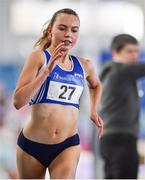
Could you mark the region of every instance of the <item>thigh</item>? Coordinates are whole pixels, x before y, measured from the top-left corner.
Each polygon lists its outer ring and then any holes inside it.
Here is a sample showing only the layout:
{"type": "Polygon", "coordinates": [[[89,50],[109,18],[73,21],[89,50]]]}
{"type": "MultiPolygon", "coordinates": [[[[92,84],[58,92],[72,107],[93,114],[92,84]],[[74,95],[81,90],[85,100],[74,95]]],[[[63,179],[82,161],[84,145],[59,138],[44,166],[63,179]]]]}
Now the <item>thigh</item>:
{"type": "Polygon", "coordinates": [[[77,146],[72,146],[64,150],[53,160],[48,169],[49,169],[50,177],[52,179],[73,179],[75,178],[76,170],[80,156],[80,145],[75,145],[77,146]]]}
{"type": "Polygon", "coordinates": [[[22,150],[18,145],[17,147],[17,165],[19,177],[21,179],[43,179],[45,176],[46,169],[45,168],[40,162],[30,155],[22,150]]]}

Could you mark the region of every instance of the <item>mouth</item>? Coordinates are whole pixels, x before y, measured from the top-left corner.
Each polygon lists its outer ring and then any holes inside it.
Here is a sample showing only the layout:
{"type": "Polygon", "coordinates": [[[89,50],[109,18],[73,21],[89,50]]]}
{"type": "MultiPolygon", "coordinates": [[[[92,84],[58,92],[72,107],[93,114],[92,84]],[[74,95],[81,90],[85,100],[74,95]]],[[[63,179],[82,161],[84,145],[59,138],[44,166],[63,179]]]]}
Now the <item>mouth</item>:
{"type": "Polygon", "coordinates": [[[69,40],[65,40],[61,42],[64,42],[64,45],[67,46],[71,45],[73,43],[69,40]]]}

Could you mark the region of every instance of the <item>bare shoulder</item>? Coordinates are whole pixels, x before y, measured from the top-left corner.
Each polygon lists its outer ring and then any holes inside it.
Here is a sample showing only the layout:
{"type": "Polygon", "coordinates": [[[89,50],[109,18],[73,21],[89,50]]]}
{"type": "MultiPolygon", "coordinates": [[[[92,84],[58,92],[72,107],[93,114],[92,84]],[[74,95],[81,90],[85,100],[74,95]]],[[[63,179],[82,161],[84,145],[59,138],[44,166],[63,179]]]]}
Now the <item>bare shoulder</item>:
{"type": "Polygon", "coordinates": [[[34,64],[39,66],[39,67],[43,65],[45,61],[44,56],[42,50],[33,50],[28,57],[27,61],[28,59],[28,63],[29,62],[33,64],[34,66],[34,64]]]}
{"type": "Polygon", "coordinates": [[[27,59],[23,67],[20,75],[17,84],[15,91],[15,92],[19,90],[20,88],[29,83],[33,81],[35,78],[39,70],[44,63],[42,51],[36,50],[34,51],[32,51],[27,58],[27,59]]]}
{"type": "Polygon", "coordinates": [[[92,61],[88,59],[80,57],[77,57],[80,61],[85,71],[86,75],[86,77],[88,77],[90,73],[94,70],[94,65],[92,61]]]}

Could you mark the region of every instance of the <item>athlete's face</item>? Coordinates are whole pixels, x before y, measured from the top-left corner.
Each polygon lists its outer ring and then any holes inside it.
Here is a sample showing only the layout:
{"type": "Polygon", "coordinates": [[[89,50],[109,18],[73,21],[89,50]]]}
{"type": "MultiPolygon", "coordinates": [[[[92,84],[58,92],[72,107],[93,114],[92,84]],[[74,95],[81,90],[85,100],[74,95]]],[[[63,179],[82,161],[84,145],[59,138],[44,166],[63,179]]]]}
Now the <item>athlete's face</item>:
{"type": "Polygon", "coordinates": [[[50,29],[51,37],[52,37],[51,42],[54,47],[55,47],[62,42],[66,43],[65,44],[66,49],[68,50],[74,46],[77,40],[79,32],[79,28],[80,24],[79,20],[76,16],[72,15],[64,14],[62,13],[58,15],[54,23],[52,28],[50,29]]]}
{"type": "Polygon", "coordinates": [[[124,63],[137,63],[139,58],[139,49],[138,45],[130,44],[126,44],[128,45],[125,45],[123,49],[118,53],[117,53],[124,63]]]}

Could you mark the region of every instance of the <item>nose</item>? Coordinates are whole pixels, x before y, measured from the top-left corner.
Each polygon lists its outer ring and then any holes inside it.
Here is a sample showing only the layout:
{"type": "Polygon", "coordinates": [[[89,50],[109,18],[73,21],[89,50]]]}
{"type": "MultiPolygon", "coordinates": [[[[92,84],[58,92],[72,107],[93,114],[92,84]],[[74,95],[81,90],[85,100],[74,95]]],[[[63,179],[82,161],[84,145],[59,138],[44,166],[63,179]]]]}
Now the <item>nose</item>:
{"type": "Polygon", "coordinates": [[[65,37],[71,37],[72,35],[72,33],[70,29],[68,29],[65,34],[65,37]]]}

